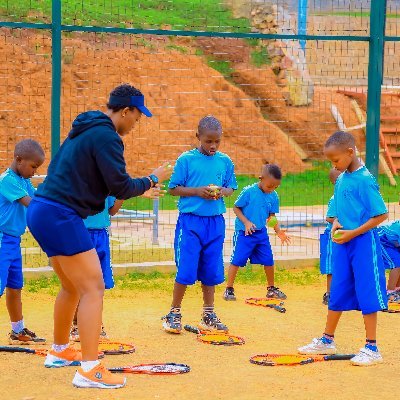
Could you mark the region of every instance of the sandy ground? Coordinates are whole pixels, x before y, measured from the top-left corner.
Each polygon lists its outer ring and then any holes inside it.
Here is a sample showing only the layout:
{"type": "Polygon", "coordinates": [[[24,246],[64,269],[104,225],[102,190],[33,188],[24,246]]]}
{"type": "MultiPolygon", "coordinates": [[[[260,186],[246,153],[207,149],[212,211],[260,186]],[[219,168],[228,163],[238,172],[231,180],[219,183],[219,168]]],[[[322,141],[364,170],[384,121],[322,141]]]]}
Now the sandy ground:
{"type": "MultiPolygon", "coordinates": [[[[286,302],[287,314],[279,314],[273,310],[249,306],[244,303],[244,297],[262,296],[265,289],[261,286],[237,286],[238,302],[226,303],[221,299],[222,287],[218,288],[216,304],[219,316],[230,328],[231,333],[243,336],[246,340],[246,345],[234,347],[213,346],[199,343],[193,334],[170,335],[162,332],[160,317],[166,313],[170,300],[169,290],[141,292],[115,290],[106,295],[104,320],[112,338],[132,342],[137,346],[137,353],[125,356],[108,356],[104,362],[109,366],[117,366],[147,362],[177,362],[190,364],[192,370],[189,374],[178,376],[149,376],[129,375],[127,387],[116,391],[103,391],[92,389],[75,389],[71,384],[75,368],[64,368],[57,370],[46,370],[43,366],[43,358],[34,355],[0,353],[0,363],[2,370],[0,376],[1,400],[82,399],[231,399],[364,399],[389,398],[393,393],[393,373],[398,370],[400,363],[397,350],[400,345],[400,339],[393,328],[399,326],[400,314],[379,314],[379,344],[385,360],[384,364],[367,368],[355,367],[344,361],[320,363],[297,367],[263,367],[250,364],[248,360],[251,355],[259,353],[295,352],[296,348],[322,332],[326,310],[320,300],[324,289],[322,279],[320,284],[312,286],[284,286],[289,298],[286,302]]],[[[28,326],[39,334],[51,338],[53,297],[48,295],[24,293],[25,316],[28,326]]],[[[337,332],[337,345],[341,352],[356,352],[363,344],[364,339],[362,318],[359,313],[349,312],[343,318],[337,332]]],[[[201,308],[200,291],[197,287],[189,290],[184,302],[184,323],[195,324],[198,320],[201,308]]],[[[1,343],[6,345],[6,334],[9,328],[3,299],[0,317],[1,343]]]]}

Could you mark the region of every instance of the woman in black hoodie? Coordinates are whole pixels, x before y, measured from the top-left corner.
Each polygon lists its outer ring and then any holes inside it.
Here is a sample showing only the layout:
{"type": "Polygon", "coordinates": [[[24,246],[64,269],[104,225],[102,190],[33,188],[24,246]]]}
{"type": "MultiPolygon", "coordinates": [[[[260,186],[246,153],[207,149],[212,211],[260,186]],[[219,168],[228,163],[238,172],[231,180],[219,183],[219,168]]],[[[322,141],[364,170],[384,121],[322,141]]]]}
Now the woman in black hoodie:
{"type": "Polygon", "coordinates": [[[111,92],[106,112],[91,111],[80,114],[73,123],[72,129],[49,166],[47,178],[39,187],[28,209],[27,220],[30,231],[51,260],[52,265],[61,282],[61,289],[56,299],[54,311],[54,343],[46,358],[45,367],[59,367],[71,365],[80,365],[73,380],[74,385],[80,387],[117,388],[125,386],[125,379],[112,375],[98,360],[98,343],[101,324],[104,285],[99,260],[87,230],[84,225],[83,219],[104,210],[106,197],[110,195],[120,199],[127,199],[142,194],[170,176],[172,170],[166,163],[144,178],[133,179],[128,175],[123,154],[124,146],[121,138],[130,132],[144,113],[148,117],[153,116],[144,104],[144,97],[140,91],[127,83],[117,87],[111,92]],[[79,302],[78,321],[82,352],[69,347],[69,331],[75,310],[79,302]]]}

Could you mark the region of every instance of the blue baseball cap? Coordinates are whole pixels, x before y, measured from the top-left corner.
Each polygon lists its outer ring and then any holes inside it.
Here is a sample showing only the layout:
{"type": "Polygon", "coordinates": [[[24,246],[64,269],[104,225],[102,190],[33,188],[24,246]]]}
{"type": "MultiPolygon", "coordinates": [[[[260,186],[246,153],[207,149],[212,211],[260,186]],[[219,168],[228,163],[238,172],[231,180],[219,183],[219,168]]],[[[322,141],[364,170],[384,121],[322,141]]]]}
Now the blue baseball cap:
{"type": "Polygon", "coordinates": [[[139,111],[140,111],[147,117],[152,117],[152,113],[150,111],[144,104],[144,97],[143,95],[139,96],[115,96],[111,95],[109,99],[109,105],[116,106],[136,107],[139,111]]]}

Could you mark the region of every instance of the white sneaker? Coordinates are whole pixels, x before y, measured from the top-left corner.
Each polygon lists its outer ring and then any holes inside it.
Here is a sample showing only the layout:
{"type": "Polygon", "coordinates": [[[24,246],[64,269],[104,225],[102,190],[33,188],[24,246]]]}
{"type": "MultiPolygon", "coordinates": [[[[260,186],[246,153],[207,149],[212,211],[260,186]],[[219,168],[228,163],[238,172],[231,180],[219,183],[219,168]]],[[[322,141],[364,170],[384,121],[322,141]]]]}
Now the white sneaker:
{"type": "Polygon", "coordinates": [[[310,344],[298,348],[298,352],[301,354],[322,354],[320,355],[336,354],[337,350],[334,342],[333,342],[329,344],[325,343],[320,339],[322,338],[314,338],[310,344]]]}
{"type": "Polygon", "coordinates": [[[364,347],[360,349],[359,353],[354,356],[350,361],[352,365],[361,366],[368,366],[383,362],[383,359],[379,351],[373,351],[367,348],[364,347]]]}

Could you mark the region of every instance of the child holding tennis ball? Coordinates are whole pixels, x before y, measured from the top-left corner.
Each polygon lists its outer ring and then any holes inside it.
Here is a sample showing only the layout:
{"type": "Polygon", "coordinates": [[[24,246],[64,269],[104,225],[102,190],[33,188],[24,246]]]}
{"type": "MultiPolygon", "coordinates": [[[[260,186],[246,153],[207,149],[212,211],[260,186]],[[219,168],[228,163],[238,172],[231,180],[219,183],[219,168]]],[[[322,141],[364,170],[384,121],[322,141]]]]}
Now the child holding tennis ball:
{"type": "MultiPolygon", "coordinates": [[[[332,224],[335,218],[333,208],[333,201],[334,197],[332,196],[328,203],[326,218],[327,224],[325,231],[320,235],[320,271],[322,275],[326,275],[327,279],[326,284],[327,289],[323,297],[322,303],[327,305],[329,301],[331,281],[332,277],[332,248],[333,250],[331,234],[332,224]]],[[[329,178],[330,182],[334,185],[337,179],[341,172],[332,167],[329,173],[329,178]]],[[[340,237],[340,232],[336,230],[335,234],[335,238],[340,237]]]]}
{"type": "Polygon", "coordinates": [[[272,251],[267,230],[265,226],[267,220],[268,226],[273,228],[280,239],[282,243],[290,244],[290,238],[285,231],[281,229],[277,220],[274,214],[279,212],[279,197],[275,190],[280,186],[282,175],[280,168],[274,164],[267,164],[263,166],[261,175],[258,183],[245,187],[239,195],[234,206],[234,212],[237,217],[235,221],[235,232],[233,238],[233,252],[228,273],[227,286],[223,296],[225,300],[232,301],[236,300],[233,286],[239,267],[244,267],[249,259],[252,264],[263,264],[268,286],[266,297],[269,298],[286,299],[287,296],[274,284],[274,263],[272,251]]]}
{"type": "Polygon", "coordinates": [[[214,300],[215,286],[224,281],[223,246],[225,235],[225,222],[223,214],[226,210],[223,198],[231,195],[237,186],[234,170],[234,165],[227,155],[218,151],[222,135],[222,125],[218,119],[210,115],[200,119],[196,136],[199,141],[199,147],[181,154],[176,163],[169,185],[170,194],[180,197],[178,204],[179,214],[175,234],[175,260],[177,269],[170,312],[162,318],[164,331],[171,333],[180,333],[182,329],[181,305],[187,286],[192,285],[198,280],[202,283],[203,301],[203,311],[199,325],[200,330],[227,331],[227,326],[220,321],[214,310],[214,300]]]}
{"type": "Polygon", "coordinates": [[[338,177],[335,185],[333,206],[335,218],[332,228],[332,240],[334,244],[334,250],[332,256],[332,277],[331,288],[326,325],[323,335],[297,350],[302,354],[335,354],[337,350],[334,341],[334,334],[343,311],[361,310],[363,315],[366,337],[366,344],[350,361],[352,365],[366,366],[382,362],[382,357],[378,349],[376,340],[377,318],[377,312],[387,308],[387,300],[384,267],[378,233],[375,228],[387,218],[388,213],[375,179],[356,156],[354,137],[349,133],[340,131],[333,134],[325,143],[324,152],[335,168],[343,173],[338,177]]]}

